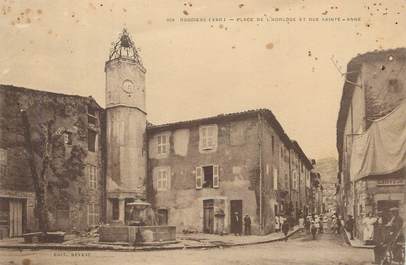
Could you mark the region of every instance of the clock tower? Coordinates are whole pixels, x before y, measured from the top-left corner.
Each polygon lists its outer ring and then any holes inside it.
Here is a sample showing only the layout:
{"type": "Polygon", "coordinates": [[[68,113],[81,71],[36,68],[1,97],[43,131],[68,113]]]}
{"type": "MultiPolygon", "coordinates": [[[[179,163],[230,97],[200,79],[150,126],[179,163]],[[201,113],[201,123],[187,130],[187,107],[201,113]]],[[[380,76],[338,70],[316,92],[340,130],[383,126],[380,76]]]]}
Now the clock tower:
{"type": "Polygon", "coordinates": [[[114,43],[107,62],[105,63],[106,83],[106,124],[107,166],[106,173],[107,207],[106,216],[108,222],[115,221],[125,223],[125,204],[136,199],[145,199],[146,155],[147,150],[144,148],[146,127],[145,90],[145,75],[146,71],[143,66],[134,43],[125,28],[120,35],[118,42],[114,43]]]}

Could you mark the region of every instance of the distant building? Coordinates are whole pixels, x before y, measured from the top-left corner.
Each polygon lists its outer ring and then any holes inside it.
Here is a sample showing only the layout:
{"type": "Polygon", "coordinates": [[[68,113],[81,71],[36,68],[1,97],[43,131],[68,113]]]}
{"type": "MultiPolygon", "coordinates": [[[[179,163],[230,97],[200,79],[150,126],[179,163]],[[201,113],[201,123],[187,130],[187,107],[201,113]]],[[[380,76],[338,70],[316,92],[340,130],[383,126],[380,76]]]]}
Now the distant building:
{"type": "Polygon", "coordinates": [[[337,125],[337,146],[339,157],[339,173],[338,178],[339,188],[340,214],[346,217],[350,214],[355,217],[357,237],[362,237],[362,219],[368,212],[376,215],[378,211],[383,211],[387,217],[390,208],[399,207],[402,215],[406,214],[405,208],[406,192],[405,186],[406,170],[406,107],[405,103],[406,91],[406,48],[392,50],[371,52],[358,56],[351,60],[347,67],[346,79],[343,90],[337,125]]]}
{"type": "Polygon", "coordinates": [[[311,173],[313,166],[311,162],[304,153],[300,146],[296,141],[292,141],[292,147],[290,150],[290,158],[291,180],[291,201],[292,203],[294,216],[299,217],[300,214],[305,215],[312,213],[311,206],[312,202],[311,191],[312,188],[311,183],[311,173]]]}
{"type": "Polygon", "coordinates": [[[74,229],[83,230],[103,222],[112,223],[127,223],[129,218],[125,205],[137,199],[146,200],[152,204],[160,224],[177,225],[178,231],[190,230],[212,233],[242,233],[242,218],[247,214],[251,216],[253,233],[260,234],[275,231],[275,215],[291,215],[295,217],[309,212],[312,198],[311,176],[312,164],[296,141],[291,141],[276,118],[270,110],[264,109],[221,115],[195,120],[159,125],[148,124],[145,106],[145,80],[146,70],[128,33],[124,30],[115,44],[105,65],[106,81],[106,108],[102,109],[92,98],[65,95],[1,85],[0,90],[0,174],[0,228],[6,236],[19,236],[25,231],[36,229],[35,206],[35,194],[26,155],[20,109],[25,109],[33,126],[39,128],[41,123],[53,119],[57,132],[63,136],[63,143],[58,147],[61,153],[54,161],[60,170],[49,174],[50,181],[55,181],[66,194],[65,200],[53,200],[50,212],[51,228],[69,231],[74,229]],[[71,165],[72,150],[83,150],[85,157],[76,162],[85,166],[72,175],[66,173],[71,165]]]}

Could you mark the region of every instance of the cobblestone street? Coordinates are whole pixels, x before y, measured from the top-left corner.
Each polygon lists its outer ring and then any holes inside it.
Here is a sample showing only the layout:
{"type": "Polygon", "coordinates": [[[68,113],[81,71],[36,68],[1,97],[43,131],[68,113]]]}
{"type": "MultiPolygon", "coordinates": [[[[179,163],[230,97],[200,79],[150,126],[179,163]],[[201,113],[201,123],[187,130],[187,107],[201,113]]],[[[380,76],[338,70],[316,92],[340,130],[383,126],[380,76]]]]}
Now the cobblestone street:
{"type": "Polygon", "coordinates": [[[147,252],[127,252],[93,251],[88,252],[54,251],[45,250],[37,251],[21,251],[0,250],[0,265],[22,264],[26,265],[53,264],[118,264],[122,265],[131,264],[183,264],[187,265],[196,264],[247,264],[258,265],[262,264],[283,265],[303,264],[314,265],[344,265],[371,264],[373,260],[373,250],[352,248],[345,244],[342,238],[338,236],[330,234],[319,235],[317,240],[313,241],[310,236],[296,235],[286,242],[277,242],[265,244],[242,247],[236,247],[220,249],[194,250],[159,251],[147,252]]]}

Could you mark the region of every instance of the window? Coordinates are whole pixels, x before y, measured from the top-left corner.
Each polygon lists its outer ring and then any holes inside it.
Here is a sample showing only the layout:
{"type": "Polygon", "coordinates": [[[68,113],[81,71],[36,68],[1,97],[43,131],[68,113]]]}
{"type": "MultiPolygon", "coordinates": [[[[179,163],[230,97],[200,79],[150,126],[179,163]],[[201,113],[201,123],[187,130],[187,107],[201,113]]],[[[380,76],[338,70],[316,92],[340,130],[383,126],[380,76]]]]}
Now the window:
{"type": "Polygon", "coordinates": [[[0,178],[6,177],[7,173],[7,150],[5,149],[1,149],[0,147],[0,178]]]}
{"type": "Polygon", "coordinates": [[[278,172],[277,168],[274,168],[273,171],[273,184],[274,190],[277,190],[278,188],[278,172]]]}
{"type": "Polygon", "coordinates": [[[114,220],[118,220],[119,218],[119,199],[115,198],[113,199],[111,199],[112,207],[112,219],[114,220]]]}
{"type": "Polygon", "coordinates": [[[271,142],[272,146],[272,153],[274,153],[275,142],[274,141],[274,137],[272,134],[271,140],[272,144],[271,142]]]}
{"type": "Polygon", "coordinates": [[[94,131],[90,129],[88,131],[88,150],[92,152],[95,152],[96,150],[96,143],[97,133],[94,131]]]}
{"type": "Polygon", "coordinates": [[[165,154],[169,153],[170,144],[169,143],[169,135],[165,134],[161,134],[163,135],[158,135],[157,138],[158,154],[165,154]]]}
{"type": "Polygon", "coordinates": [[[170,182],[169,169],[167,168],[162,168],[157,170],[157,189],[158,191],[162,191],[170,189],[170,182]]]}
{"type": "Polygon", "coordinates": [[[197,167],[196,170],[196,189],[207,188],[219,188],[219,169],[217,165],[213,165],[211,166],[197,167]]]}
{"type": "Polygon", "coordinates": [[[200,140],[199,142],[201,151],[202,150],[212,150],[216,148],[217,146],[217,126],[215,125],[212,125],[208,126],[204,126],[200,127],[200,140]]]}
{"type": "Polygon", "coordinates": [[[94,204],[90,203],[92,204],[88,204],[88,225],[90,226],[94,226],[98,225],[99,221],[99,210],[98,205],[94,204]]]}
{"type": "Polygon", "coordinates": [[[97,117],[96,110],[93,108],[89,106],[88,107],[88,124],[92,125],[97,126],[97,117]]]}
{"type": "Polygon", "coordinates": [[[64,135],[64,143],[68,145],[72,145],[73,140],[72,137],[72,133],[70,132],[65,132],[64,135]]]}
{"type": "Polygon", "coordinates": [[[292,185],[293,189],[297,190],[297,172],[298,171],[294,170],[292,175],[293,175],[292,185]]]}
{"type": "Polygon", "coordinates": [[[88,165],[87,168],[87,174],[89,181],[89,187],[92,189],[97,189],[97,170],[96,166],[90,165],[88,165]]]}

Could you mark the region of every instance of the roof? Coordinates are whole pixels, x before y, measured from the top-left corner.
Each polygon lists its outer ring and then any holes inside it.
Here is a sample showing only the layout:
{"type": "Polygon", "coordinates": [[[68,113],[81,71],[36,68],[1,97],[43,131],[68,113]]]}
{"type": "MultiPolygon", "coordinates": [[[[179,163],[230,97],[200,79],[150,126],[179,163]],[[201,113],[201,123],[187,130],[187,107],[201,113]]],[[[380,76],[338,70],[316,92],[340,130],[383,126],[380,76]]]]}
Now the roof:
{"type": "Polygon", "coordinates": [[[65,97],[76,98],[81,100],[88,101],[88,103],[99,109],[103,109],[96,101],[92,96],[87,97],[76,95],[67,94],[51,92],[22,87],[19,87],[11,85],[0,84],[0,90],[25,93],[32,93],[40,95],[44,95],[58,97],[65,97]]]}
{"type": "Polygon", "coordinates": [[[339,168],[340,172],[342,168],[342,154],[344,131],[346,122],[353,96],[355,87],[354,83],[356,83],[361,71],[362,64],[366,63],[373,62],[388,60],[390,56],[397,59],[406,60],[406,48],[398,48],[394,49],[379,51],[377,50],[363,54],[360,54],[355,57],[348,63],[347,68],[346,80],[351,82],[345,82],[344,85],[341,99],[339,112],[337,122],[336,139],[337,139],[336,143],[339,159],[338,158],[339,168]]]}
{"type": "Polygon", "coordinates": [[[304,161],[305,165],[308,169],[313,169],[313,166],[311,162],[305,154],[301,147],[300,146],[297,141],[293,140],[292,141],[292,145],[293,149],[297,152],[300,158],[304,161]]]}
{"type": "Polygon", "coordinates": [[[262,108],[264,109],[247,110],[247,111],[232,113],[225,114],[221,114],[214,116],[191,120],[170,123],[158,125],[154,125],[150,123],[147,124],[147,130],[152,133],[160,132],[170,130],[188,128],[192,126],[196,126],[215,123],[231,121],[241,120],[249,118],[256,118],[260,114],[264,119],[268,121],[281,139],[288,148],[294,148],[304,163],[307,168],[312,169],[313,165],[300,146],[296,141],[290,139],[283,129],[281,125],[274,115],[271,110],[262,108]]]}
{"type": "Polygon", "coordinates": [[[214,116],[197,119],[177,122],[158,125],[153,125],[149,124],[147,130],[151,132],[157,132],[176,129],[187,128],[191,126],[195,126],[213,123],[217,123],[221,122],[230,121],[241,120],[249,118],[258,117],[259,114],[269,121],[276,132],[279,135],[286,145],[290,146],[291,142],[289,138],[284,131],[282,127],[272,112],[268,109],[254,109],[256,110],[251,110],[240,112],[224,114],[221,114],[214,116]]]}

